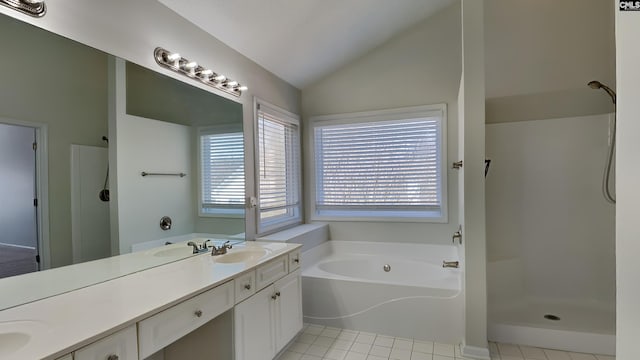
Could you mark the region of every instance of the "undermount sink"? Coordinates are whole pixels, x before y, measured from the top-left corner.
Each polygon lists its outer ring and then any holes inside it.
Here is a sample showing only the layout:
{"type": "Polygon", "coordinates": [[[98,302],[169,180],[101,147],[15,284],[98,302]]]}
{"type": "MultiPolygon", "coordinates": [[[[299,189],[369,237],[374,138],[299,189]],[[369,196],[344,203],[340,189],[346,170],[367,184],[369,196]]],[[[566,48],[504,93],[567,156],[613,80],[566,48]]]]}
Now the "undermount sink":
{"type": "Polygon", "coordinates": [[[244,249],[232,250],[224,255],[220,255],[214,256],[214,261],[218,263],[232,263],[249,262],[258,260],[267,255],[270,252],[266,249],[262,248],[252,248],[250,249],[244,249]]]}
{"type": "Polygon", "coordinates": [[[0,358],[13,354],[26,346],[30,342],[32,330],[35,330],[34,327],[42,327],[41,323],[34,321],[11,321],[7,322],[0,322],[0,358]]]}

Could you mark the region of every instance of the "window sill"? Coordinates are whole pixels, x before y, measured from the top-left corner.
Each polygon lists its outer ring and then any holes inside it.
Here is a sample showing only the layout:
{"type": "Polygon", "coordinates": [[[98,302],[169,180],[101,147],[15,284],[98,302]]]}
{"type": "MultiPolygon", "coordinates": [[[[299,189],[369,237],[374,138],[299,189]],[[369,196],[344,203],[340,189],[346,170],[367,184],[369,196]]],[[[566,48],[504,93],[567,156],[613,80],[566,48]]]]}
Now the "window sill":
{"type": "Polygon", "coordinates": [[[327,221],[350,222],[385,222],[408,223],[448,223],[448,219],[446,215],[442,216],[427,217],[393,216],[363,216],[343,214],[342,215],[336,214],[316,214],[311,217],[311,221],[327,221]]]}

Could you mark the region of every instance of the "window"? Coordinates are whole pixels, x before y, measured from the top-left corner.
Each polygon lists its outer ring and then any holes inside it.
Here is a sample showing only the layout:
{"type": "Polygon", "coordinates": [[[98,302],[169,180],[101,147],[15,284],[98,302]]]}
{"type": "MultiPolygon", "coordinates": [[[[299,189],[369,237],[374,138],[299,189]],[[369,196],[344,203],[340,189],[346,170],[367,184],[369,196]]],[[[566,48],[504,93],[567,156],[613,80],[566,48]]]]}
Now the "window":
{"type": "Polygon", "coordinates": [[[446,125],[446,104],[406,108],[373,112],[325,116],[312,118],[315,166],[315,207],[313,217],[317,219],[348,220],[373,220],[446,222],[446,177],[444,149],[446,125]]]}
{"type": "Polygon", "coordinates": [[[259,216],[257,216],[259,234],[275,230],[291,224],[301,223],[300,182],[300,155],[299,120],[297,116],[271,105],[258,101],[256,103],[258,145],[256,151],[258,182],[259,216]]]}
{"type": "Polygon", "coordinates": [[[244,154],[244,145],[242,128],[225,126],[216,127],[200,128],[198,132],[199,137],[200,161],[200,199],[199,216],[240,217],[244,216],[245,195],[244,154]]]}

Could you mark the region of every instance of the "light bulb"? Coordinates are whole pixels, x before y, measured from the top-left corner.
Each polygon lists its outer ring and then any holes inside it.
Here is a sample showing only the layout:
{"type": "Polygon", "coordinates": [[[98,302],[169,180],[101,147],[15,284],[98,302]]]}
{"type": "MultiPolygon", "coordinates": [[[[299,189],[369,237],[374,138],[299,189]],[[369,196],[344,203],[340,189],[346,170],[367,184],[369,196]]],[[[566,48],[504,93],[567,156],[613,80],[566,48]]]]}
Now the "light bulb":
{"type": "Polygon", "coordinates": [[[215,80],[220,82],[226,80],[226,76],[220,74],[220,75],[215,76],[214,79],[215,80]]]}
{"type": "Polygon", "coordinates": [[[247,86],[241,86],[236,89],[240,91],[244,91],[248,90],[248,87],[247,86]]]}
{"type": "Polygon", "coordinates": [[[190,70],[196,68],[198,64],[196,63],[198,62],[192,61],[187,63],[183,66],[187,69],[190,70]]]}
{"type": "Polygon", "coordinates": [[[229,87],[237,87],[239,85],[238,82],[234,81],[229,81],[231,82],[227,82],[225,85],[229,87]]]}
{"type": "Polygon", "coordinates": [[[180,59],[181,57],[182,56],[178,53],[172,53],[168,55],[167,56],[167,60],[173,62],[174,62],[180,59]]]}
{"type": "Polygon", "coordinates": [[[209,76],[213,74],[213,71],[209,69],[204,69],[206,70],[202,70],[199,74],[202,76],[209,76]]]}

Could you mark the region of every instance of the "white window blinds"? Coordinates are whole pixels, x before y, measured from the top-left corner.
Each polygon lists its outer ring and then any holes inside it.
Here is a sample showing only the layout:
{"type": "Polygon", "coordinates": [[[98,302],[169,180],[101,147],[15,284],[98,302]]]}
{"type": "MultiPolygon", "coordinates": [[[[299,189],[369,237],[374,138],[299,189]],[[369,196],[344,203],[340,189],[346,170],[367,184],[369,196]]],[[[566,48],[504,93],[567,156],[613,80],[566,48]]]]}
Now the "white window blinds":
{"type": "Polygon", "coordinates": [[[245,200],[244,149],[243,132],[217,128],[199,130],[200,143],[201,177],[201,214],[232,215],[243,215],[245,200]]]}
{"type": "Polygon", "coordinates": [[[300,151],[299,128],[298,120],[262,104],[257,105],[258,154],[259,170],[258,174],[259,194],[259,222],[258,231],[262,233],[292,223],[299,222],[301,218],[300,213],[300,151]]]}
{"type": "Polygon", "coordinates": [[[349,122],[349,120],[326,122],[319,121],[314,123],[315,163],[315,209],[317,215],[349,217],[434,218],[439,219],[443,217],[442,134],[442,116],[434,116],[433,112],[426,116],[399,119],[394,115],[392,120],[381,120],[379,115],[374,121],[349,122]]]}

